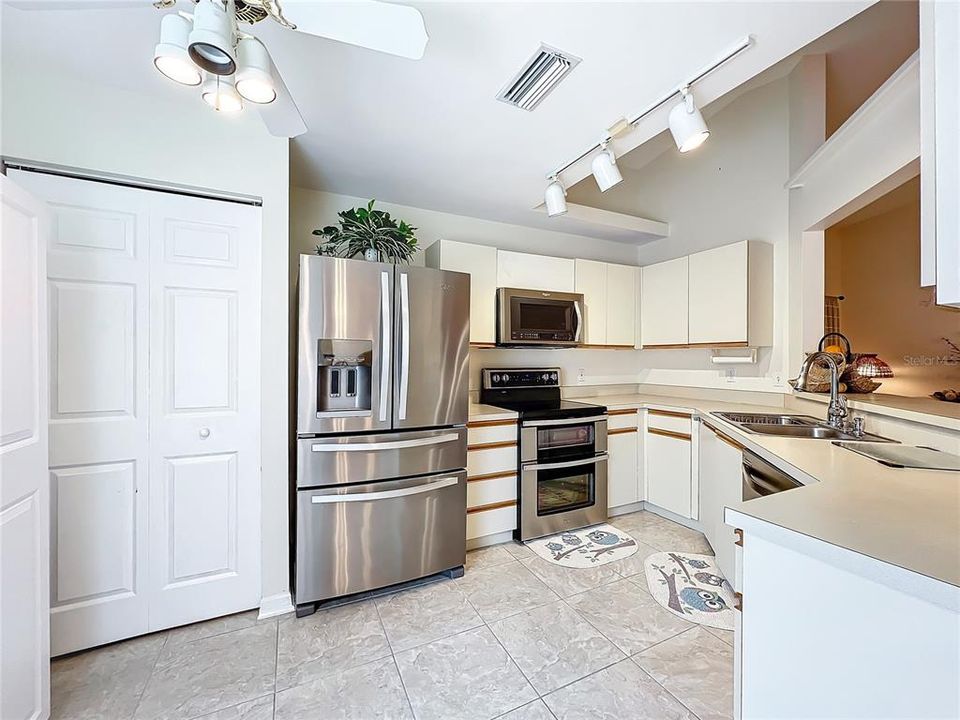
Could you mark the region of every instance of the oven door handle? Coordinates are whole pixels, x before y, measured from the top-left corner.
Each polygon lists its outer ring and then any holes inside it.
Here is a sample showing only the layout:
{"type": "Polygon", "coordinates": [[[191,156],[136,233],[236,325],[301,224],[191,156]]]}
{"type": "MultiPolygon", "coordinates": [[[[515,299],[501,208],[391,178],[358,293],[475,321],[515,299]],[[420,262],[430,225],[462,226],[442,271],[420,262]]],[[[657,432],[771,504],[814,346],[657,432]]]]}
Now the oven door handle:
{"type": "Polygon", "coordinates": [[[547,470],[567,468],[606,462],[609,457],[606,455],[598,455],[578,460],[550,463],[524,465],[522,470],[547,470]]]}
{"type": "Polygon", "coordinates": [[[565,425],[574,425],[592,423],[608,420],[607,415],[597,415],[597,416],[566,418],[550,420],[526,421],[521,423],[522,427],[539,427],[565,425]]]}

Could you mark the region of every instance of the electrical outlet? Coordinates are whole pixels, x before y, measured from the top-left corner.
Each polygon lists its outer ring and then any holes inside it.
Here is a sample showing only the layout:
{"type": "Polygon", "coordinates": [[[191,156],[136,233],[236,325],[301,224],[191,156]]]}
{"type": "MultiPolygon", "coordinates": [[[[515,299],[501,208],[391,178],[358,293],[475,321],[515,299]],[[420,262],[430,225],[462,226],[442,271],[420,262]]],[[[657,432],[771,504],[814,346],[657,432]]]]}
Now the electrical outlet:
{"type": "Polygon", "coordinates": [[[577,383],[583,385],[585,380],[585,372],[584,368],[578,368],[577,377],[577,383]]]}
{"type": "Polygon", "coordinates": [[[782,384],[782,374],[780,373],[776,373],[774,377],[775,383],[778,386],[782,384]]]}
{"type": "Polygon", "coordinates": [[[727,383],[735,383],[735,372],[733,368],[726,368],[725,371],[725,378],[727,383]]]}

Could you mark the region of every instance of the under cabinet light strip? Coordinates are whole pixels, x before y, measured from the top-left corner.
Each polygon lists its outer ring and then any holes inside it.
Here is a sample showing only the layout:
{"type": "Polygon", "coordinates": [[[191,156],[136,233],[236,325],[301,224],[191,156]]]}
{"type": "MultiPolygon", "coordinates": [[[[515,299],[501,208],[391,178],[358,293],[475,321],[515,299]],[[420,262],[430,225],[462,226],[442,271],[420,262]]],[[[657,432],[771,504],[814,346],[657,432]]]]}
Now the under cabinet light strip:
{"type": "MultiPolygon", "coordinates": [[[[628,122],[630,128],[635,128],[640,120],[675,97],[681,95],[681,89],[687,89],[738,55],[753,44],[753,37],[748,35],[741,40],[723,56],[710,65],[706,66],[672,91],[647,107],[628,122]]],[[[613,138],[606,137],[603,141],[596,143],[572,160],[546,175],[549,180],[562,173],[597,150],[601,148],[603,142],[607,142],[613,138]]]]}

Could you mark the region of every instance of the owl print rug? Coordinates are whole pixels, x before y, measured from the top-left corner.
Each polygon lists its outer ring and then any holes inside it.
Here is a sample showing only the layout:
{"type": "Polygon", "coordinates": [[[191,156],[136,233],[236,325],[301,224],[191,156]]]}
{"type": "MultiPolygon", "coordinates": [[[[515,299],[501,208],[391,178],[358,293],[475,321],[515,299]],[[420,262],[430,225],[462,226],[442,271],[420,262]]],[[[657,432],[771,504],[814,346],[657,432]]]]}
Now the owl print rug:
{"type": "Polygon", "coordinates": [[[570,568],[585,568],[594,567],[625,558],[637,552],[638,544],[632,537],[608,524],[601,524],[585,528],[565,532],[554,535],[529,541],[525,544],[542,558],[550,562],[570,568]]]}
{"type": "Polygon", "coordinates": [[[719,629],[734,630],[734,589],[723,576],[712,556],[684,553],[664,552],[653,554],[647,557],[644,564],[647,584],[650,592],[657,602],[670,611],[687,620],[719,629]]]}

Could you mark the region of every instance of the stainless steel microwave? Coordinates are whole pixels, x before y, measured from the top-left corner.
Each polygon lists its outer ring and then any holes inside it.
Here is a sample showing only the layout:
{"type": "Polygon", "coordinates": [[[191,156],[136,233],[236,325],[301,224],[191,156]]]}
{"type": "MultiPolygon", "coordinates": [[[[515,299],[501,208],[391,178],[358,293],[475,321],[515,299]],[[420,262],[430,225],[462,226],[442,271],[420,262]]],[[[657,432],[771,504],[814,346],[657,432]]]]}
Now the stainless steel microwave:
{"type": "Polygon", "coordinates": [[[497,288],[497,344],[507,346],[553,346],[570,347],[581,344],[583,325],[583,294],[510,288],[497,288]]]}

